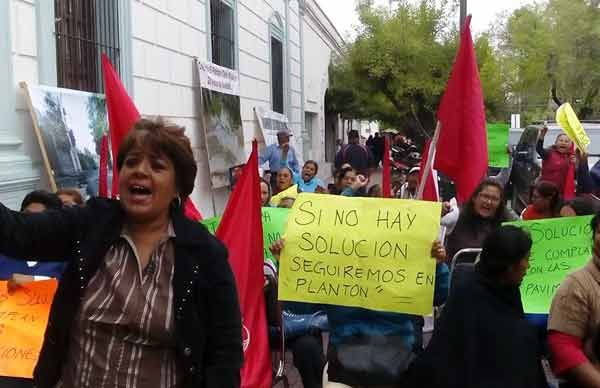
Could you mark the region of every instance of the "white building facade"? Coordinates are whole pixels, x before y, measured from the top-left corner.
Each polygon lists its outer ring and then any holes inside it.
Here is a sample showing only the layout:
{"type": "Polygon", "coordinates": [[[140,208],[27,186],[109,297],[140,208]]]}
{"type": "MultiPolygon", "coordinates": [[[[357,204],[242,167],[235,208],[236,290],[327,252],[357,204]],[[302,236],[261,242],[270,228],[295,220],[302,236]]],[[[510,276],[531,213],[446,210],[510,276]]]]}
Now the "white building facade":
{"type": "Polygon", "coordinates": [[[99,52],[107,52],[118,69],[122,80],[143,116],[160,116],[184,126],[193,146],[198,166],[198,177],[192,198],[206,217],[223,211],[228,195],[227,189],[212,191],[210,181],[200,111],[199,85],[194,66],[194,59],[206,60],[238,71],[240,76],[241,113],[247,152],[257,130],[254,108],[277,111],[285,115],[294,134],[294,145],[300,159],[314,159],[323,164],[322,171],[326,177],[335,149],[335,141],[340,137],[337,119],[325,115],[325,95],[328,85],[328,69],[333,57],[342,53],[344,43],[340,35],[314,0],[1,0],[0,6],[0,84],[4,90],[0,103],[0,201],[15,209],[27,191],[48,186],[32,124],[19,83],[40,84],[102,93],[99,52]]]}

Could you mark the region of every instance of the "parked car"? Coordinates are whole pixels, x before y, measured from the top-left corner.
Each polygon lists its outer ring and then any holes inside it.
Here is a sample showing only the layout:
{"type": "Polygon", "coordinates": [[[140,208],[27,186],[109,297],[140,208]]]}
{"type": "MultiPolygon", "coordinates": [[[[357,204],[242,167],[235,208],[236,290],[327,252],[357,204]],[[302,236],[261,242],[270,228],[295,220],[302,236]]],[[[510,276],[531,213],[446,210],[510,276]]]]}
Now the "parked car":
{"type": "MultiPolygon", "coordinates": [[[[535,184],[541,172],[541,165],[542,161],[536,151],[536,145],[539,132],[543,127],[544,123],[538,123],[522,129],[512,129],[509,138],[509,143],[513,151],[513,169],[511,175],[511,184],[508,190],[510,197],[512,209],[519,213],[526,207],[529,201],[529,194],[531,186],[535,184]]],[[[591,143],[588,148],[588,162],[590,169],[600,158],[600,121],[581,122],[591,140],[591,143]]],[[[563,132],[560,126],[556,122],[547,123],[548,129],[544,142],[544,147],[547,148],[553,145],[557,136],[563,132]]]]}

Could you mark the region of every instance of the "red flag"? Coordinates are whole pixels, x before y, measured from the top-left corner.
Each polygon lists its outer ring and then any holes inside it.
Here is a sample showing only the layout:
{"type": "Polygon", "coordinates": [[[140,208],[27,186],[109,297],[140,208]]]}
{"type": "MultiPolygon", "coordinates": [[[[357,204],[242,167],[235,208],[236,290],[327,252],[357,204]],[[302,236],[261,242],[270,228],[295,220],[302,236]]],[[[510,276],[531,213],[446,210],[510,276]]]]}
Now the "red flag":
{"type": "Polygon", "coordinates": [[[391,181],[391,176],[390,153],[390,143],[388,135],[384,135],[384,144],[383,165],[382,190],[384,198],[389,198],[392,196],[391,181]]]}
{"type": "MultiPolygon", "coordinates": [[[[439,194],[437,182],[437,174],[435,170],[431,169],[430,170],[426,180],[422,197],[422,200],[435,202],[439,202],[439,194]]],[[[419,181],[420,183],[424,175],[426,169],[427,159],[427,155],[429,155],[429,149],[432,141],[427,141],[424,146],[423,157],[420,164],[419,181]]],[[[434,150],[433,161],[435,163],[435,152],[434,150]]]]}
{"type": "MultiPolygon", "coordinates": [[[[566,201],[572,200],[575,196],[576,187],[575,186],[575,165],[569,162],[569,170],[568,168],[566,179],[563,190],[563,200],[566,201]]],[[[570,155],[574,155],[575,149],[573,142],[571,145],[570,155]]]]}
{"type": "Polygon", "coordinates": [[[100,158],[99,175],[99,191],[98,193],[99,197],[106,198],[108,197],[108,147],[108,135],[104,134],[101,140],[100,158]]]}
{"type": "Polygon", "coordinates": [[[470,28],[471,16],[468,16],[462,33],[458,52],[447,87],[440,104],[438,112],[438,118],[441,124],[439,140],[436,146],[436,157],[434,168],[449,176],[456,183],[457,198],[460,204],[466,202],[476,187],[487,174],[488,162],[488,154],[485,111],[483,94],[478,69],[477,61],[470,28]]]}
{"type": "Polygon", "coordinates": [[[118,170],[116,161],[117,159],[119,146],[136,121],[138,121],[141,116],[120,80],[119,76],[114,69],[106,55],[102,53],[102,66],[109,124],[112,153],[113,166],[112,187],[111,194],[114,199],[118,194],[118,170]]]}
{"type": "Polygon", "coordinates": [[[254,141],[251,155],[231,195],[217,231],[216,235],[228,248],[230,262],[236,281],[242,313],[243,333],[245,362],[242,371],[242,387],[253,388],[271,388],[272,370],[268,338],[268,332],[263,288],[264,284],[263,265],[263,240],[260,187],[258,169],[258,159],[257,142],[254,141]]]}
{"type": "Polygon", "coordinates": [[[202,221],[203,217],[190,198],[187,198],[184,205],[184,212],[186,216],[187,217],[191,220],[197,222],[202,221]]]}

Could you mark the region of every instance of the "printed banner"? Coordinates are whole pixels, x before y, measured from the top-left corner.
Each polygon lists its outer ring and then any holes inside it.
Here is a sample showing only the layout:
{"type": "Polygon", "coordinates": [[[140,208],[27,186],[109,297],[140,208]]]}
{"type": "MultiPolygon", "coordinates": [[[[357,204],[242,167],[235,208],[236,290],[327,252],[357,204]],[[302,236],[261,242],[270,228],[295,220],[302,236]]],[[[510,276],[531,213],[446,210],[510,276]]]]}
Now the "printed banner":
{"type": "Polygon", "coordinates": [[[553,297],[562,282],[568,274],[584,266],[592,258],[592,232],[590,224],[591,216],[584,217],[560,218],[531,221],[520,221],[507,224],[518,226],[530,232],[533,243],[529,264],[529,269],[521,285],[521,294],[525,313],[534,313],[545,314],[549,312],[553,297]]]}
{"type": "Polygon", "coordinates": [[[509,165],[509,157],[507,149],[508,146],[510,126],[508,124],[499,123],[495,124],[487,124],[488,156],[488,166],[494,167],[507,168],[509,165]]]}
{"type": "Polygon", "coordinates": [[[205,62],[198,62],[198,71],[201,84],[202,102],[202,121],[205,133],[205,141],[212,186],[214,189],[230,186],[230,169],[245,163],[246,155],[244,148],[244,140],[240,108],[239,85],[239,77],[236,71],[205,62]]]}
{"type": "MultiPolygon", "coordinates": [[[[26,92],[28,106],[52,190],[64,188],[77,188],[85,199],[99,195],[99,176],[101,145],[103,136],[108,134],[108,119],[105,95],[46,86],[31,86],[21,82],[21,86],[26,92]]],[[[112,168],[108,168],[109,188],[112,177],[112,168]]]]}
{"type": "Polygon", "coordinates": [[[6,281],[0,281],[0,376],[27,378],[32,378],[34,368],[37,362],[43,341],[51,305],[57,286],[56,280],[48,280],[29,283],[19,287],[14,293],[8,294],[6,281]]]}
{"type": "Polygon", "coordinates": [[[198,61],[199,74],[202,87],[217,92],[237,96],[240,94],[239,81],[239,76],[237,71],[208,62],[198,61]]]}
{"type": "Polygon", "coordinates": [[[277,132],[281,130],[290,130],[288,124],[288,120],[285,115],[272,111],[267,111],[260,107],[255,107],[255,113],[259,122],[264,140],[266,145],[277,144],[277,132]]]}
{"type": "MultiPolygon", "coordinates": [[[[269,261],[276,269],[278,264],[268,248],[276,241],[282,238],[287,222],[289,211],[289,209],[279,208],[262,208],[262,221],[263,229],[264,251],[264,257],[265,261],[269,261]]],[[[201,221],[214,236],[221,220],[221,217],[215,217],[201,221]]]]}
{"type": "Polygon", "coordinates": [[[285,239],[286,244],[280,260],[279,295],[280,300],[358,307],[381,311],[427,315],[432,312],[436,263],[430,257],[432,245],[439,233],[441,204],[432,202],[383,199],[338,197],[333,201],[330,195],[300,194],[289,216],[285,239]]]}

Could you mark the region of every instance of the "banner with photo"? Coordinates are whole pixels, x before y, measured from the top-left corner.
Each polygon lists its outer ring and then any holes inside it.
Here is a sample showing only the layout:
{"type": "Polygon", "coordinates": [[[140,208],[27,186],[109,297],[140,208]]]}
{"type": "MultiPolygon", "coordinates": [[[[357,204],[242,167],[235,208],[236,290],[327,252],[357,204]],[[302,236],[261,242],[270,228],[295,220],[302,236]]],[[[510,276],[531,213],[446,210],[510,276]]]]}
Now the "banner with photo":
{"type": "MultiPolygon", "coordinates": [[[[29,85],[21,82],[21,86],[26,92],[28,105],[44,162],[53,191],[63,188],[76,188],[80,190],[84,198],[98,196],[100,155],[102,138],[108,131],[108,119],[105,96],[104,95],[46,86],[29,85]]],[[[109,171],[109,182],[112,175],[109,171]]],[[[112,171],[112,167],[107,170],[112,171]]]]}
{"type": "Polygon", "coordinates": [[[202,97],[201,113],[204,130],[212,187],[217,188],[230,186],[230,169],[245,163],[246,155],[244,149],[244,140],[242,123],[240,111],[239,82],[239,75],[236,71],[207,62],[197,61],[202,97]]]}
{"type": "Polygon", "coordinates": [[[263,109],[262,107],[255,107],[255,112],[264,141],[266,146],[277,143],[277,132],[281,130],[290,130],[288,124],[288,120],[285,115],[272,111],[263,109]]]}

